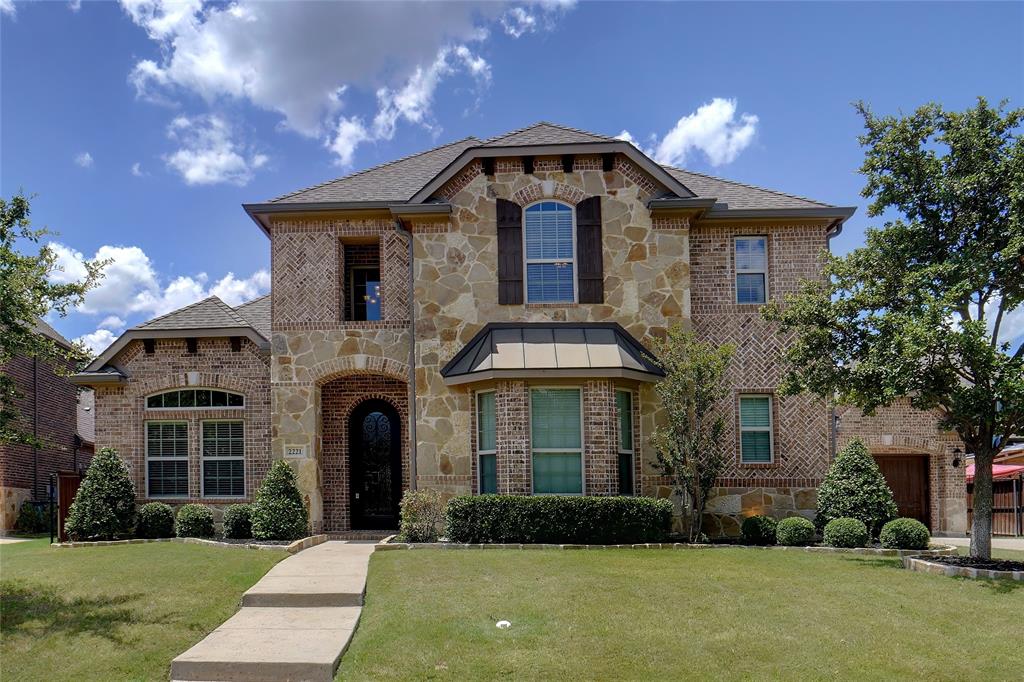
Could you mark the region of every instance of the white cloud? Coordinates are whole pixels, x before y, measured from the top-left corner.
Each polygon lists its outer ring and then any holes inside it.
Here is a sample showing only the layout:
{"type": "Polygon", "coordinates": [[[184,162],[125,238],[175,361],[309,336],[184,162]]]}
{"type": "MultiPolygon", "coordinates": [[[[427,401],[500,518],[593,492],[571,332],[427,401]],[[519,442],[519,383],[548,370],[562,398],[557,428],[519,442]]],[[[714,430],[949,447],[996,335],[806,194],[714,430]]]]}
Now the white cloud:
{"type": "Polygon", "coordinates": [[[713,166],[725,165],[735,160],[741,152],[751,144],[756,133],[759,119],[756,115],[745,113],[736,118],[737,103],[735,99],[714,98],[711,102],[701,105],[695,112],[681,117],[672,129],[655,145],[652,156],[660,163],[684,167],[689,155],[696,150],[702,152],[713,166]]]}
{"type": "Polygon", "coordinates": [[[69,9],[73,12],[78,12],[81,8],[82,4],[82,0],[69,0],[68,5],[69,9]]]}
{"type": "Polygon", "coordinates": [[[176,151],[163,158],[168,166],[179,173],[188,185],[204,185],[222,183],[245,185],[252,179],[254,171],[266,164],[268,157],[249,148],[232,138],[234,134],[229,124],[221,117],[214,115],[193,117],[177,116],[168,127],[168,137],[182,145],[176,151]]]}
{"type": "MultiPolygon", "coordinates": [[[[165,0],[121,0],[125,12],[160,47],[160,58],[139,59],[128,78],[141,97],[162,101],[185,92],[198,94],[212,106],[221,99],[242,100],[266,110],[279,112],[284,127],[323,141],[342,165],[350,165],[357,146],[366,142],[391,138],[399,121],[422,126],[435,133],[439,130],[430,117],[434,96],[441,82],[462,73],[473,81],[477,91],[491,81],[490,65],[474,46],[481,44],[488,33],[485,27],[501,18],[508,4],[482,1],[457,3],[397,2],[338,3],[334,2],[278,3],[238,0],[229,5],[165,0]],[[376,114],[360,117],[344,111],[355,91],[376,93],[376,114]]],[[[525,5],[550,22],[572,3],[546,2],[525,5]]]]}
{"type": "MultiPolygon", "coordinates": [[[[1020,305],[1015,308],[1004,312],[1000,325],[998,343],[1024,343],[1024,305],[1020,305]]],[[[995,297],[986,308],[986,320],[990,335],[994,329],[996,313],[1001,302],[1001,297],[995,297]]]]}
{"type": "Polygon", "coordinates": [[[88,151],[77,154],[74,158],[74,162],[79,166],[83,168],[91,168],[94,164],[94,159],[88,151]]]}
{"type": "Polygon", "coordinates": [[[535,16],[522,7],[512,7],[500,19],[506,33],[514,38],[518,38],[525,34],[536,30],[537,20],[535,16]]]}
{"type": "MultiPolygon", "coordinates": [[[[104,275],[98,286],[87,293],[79,312],[107,316],[97,327],[110,330],[125,326],[124,318],[133,314],[143,314],[148,317],[161,315],[212,295],[218,296],[226,303],[233,306],[266,293],[270,287],[270,276],[266,270],[258,270],[248,277],[240,278],[230,272],[211,283],[206,273],[178,276],[163,284],[166,278],[158,274],[153,263],[140,247],[103,245],[97,251],[93,259],[111,261],[103,270],[104,275]]],[[[65,245],[54,242],[49,245],[57,256],[58,271],[51,273],[51,279],[60,282],[80,280],[86,273],[83,254],[65,245]]]]}
{"type": "Polygon", "coordinates": [[[111,332],[107,329],[98,329],[93,332],[77,337],[74,341],[81,344],[86,347],[93,356],[97,356],[110,346],[119,335],[111,332]]]}
{"type": "Polygon", "coordinates": [[[16,19],[16,8],[13,0],[0,0],[0,15],[6,15],[16,19]]]}
{"type": "Polygon", "coordinates": [[[631,143],[635,145],[639,145],[637,141],[632,135],[629,131],[624,129],[614,138],[631,143]]]}
{"type": "Polygon", "coordinates": [[[142,171],[140,162],[135,162],[131,167],[131,174],[136,177],[141,177],[146,174],[142,171]]]}
{"type": "Polygon", "coordinates": [[[552,30],[558,19],[567,11],[575,6],[577,0],[540,0],[509,8],[499,19],[506,34],[517,39],[528,33],[532,33],[542,30],[552,30]]]}

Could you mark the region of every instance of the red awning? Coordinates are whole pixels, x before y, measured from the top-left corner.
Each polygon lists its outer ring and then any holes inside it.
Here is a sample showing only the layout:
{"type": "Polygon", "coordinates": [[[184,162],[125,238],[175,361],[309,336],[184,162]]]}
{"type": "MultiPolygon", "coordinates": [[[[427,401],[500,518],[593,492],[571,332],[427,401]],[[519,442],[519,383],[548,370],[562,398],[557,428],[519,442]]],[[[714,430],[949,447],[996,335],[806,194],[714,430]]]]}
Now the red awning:
{"type": "MultiPolygon", "coordinates": [[[[992,464],[993,474],[993,480],[1002,479],[1008,479],[1024,473],[1024,464],[992,464]]],[[[975,466],[972,462],[966,466],[966,478],[968,483],[973,482],[975,466]]]]}

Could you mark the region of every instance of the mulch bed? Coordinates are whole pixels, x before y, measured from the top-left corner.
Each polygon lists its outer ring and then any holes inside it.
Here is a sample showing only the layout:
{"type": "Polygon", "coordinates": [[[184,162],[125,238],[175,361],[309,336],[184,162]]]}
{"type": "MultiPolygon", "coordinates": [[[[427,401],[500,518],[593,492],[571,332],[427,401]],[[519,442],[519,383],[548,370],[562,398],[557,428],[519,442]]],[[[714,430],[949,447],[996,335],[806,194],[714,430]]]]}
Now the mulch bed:
{"type": "Polygon", "coordinates": [[[929,562],[976,569],[1002,571],[1019,571],[1024,572],[1024,562],[1019,561],[992,559],[988,560],[976,557],[954,556],[940,556],[938,557],[928,557],[929,562]]]}

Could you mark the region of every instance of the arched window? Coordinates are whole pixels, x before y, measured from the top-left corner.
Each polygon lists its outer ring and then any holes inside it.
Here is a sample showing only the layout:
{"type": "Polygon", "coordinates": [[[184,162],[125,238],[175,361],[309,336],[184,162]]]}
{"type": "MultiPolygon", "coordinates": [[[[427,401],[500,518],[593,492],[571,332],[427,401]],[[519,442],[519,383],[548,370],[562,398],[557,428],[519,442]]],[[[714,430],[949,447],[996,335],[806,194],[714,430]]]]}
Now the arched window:
{"type": "Polygon", "coordinates": [[[543,201],[527,207],[524,212],[525,271],[526,275],[526,303],[558,303],[575,302],[576,298],[576,243],[574,209],[569,205],[554,201],[543,201]]]}
{"type": "Polygon", "coordinates": [[[244,407],[244,397],[240,394],[222,390],[198,388],[200,389],[185,389],[168,391],[148,396],[146,400],[146,409],[197,409],[220,408],[239,408],[244,407]]]}

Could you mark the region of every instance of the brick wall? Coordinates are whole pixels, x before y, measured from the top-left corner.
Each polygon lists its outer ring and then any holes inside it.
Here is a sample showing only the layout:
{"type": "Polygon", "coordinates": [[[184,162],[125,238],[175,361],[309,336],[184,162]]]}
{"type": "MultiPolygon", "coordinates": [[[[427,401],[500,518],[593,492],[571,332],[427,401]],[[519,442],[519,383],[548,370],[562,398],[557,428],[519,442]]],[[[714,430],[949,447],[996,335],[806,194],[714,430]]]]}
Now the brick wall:
{"type": "Polygon", "coordinates": [[[240,419],[244,421],[246,498],[251,499],[270,466],[270,403],[268,358],[249,339],[242,339],[241,351],[233,352],[228,338],[199,338],[194,355],[187,352],[185,339],[157,339],[152,354],[145,354],[141,340],[129,343],[113,360],[131,378],[126,385],[97,387],[96,392],[96,447],[114,447],[129,465],[139,501],[146,501],[145,472],[145,421],[171,420],[187,422],[189,438],[189,496],[172,500],[177,504],[191,501],[213,504],[238,503],[237,499],[220,500],[201,497],[201,425],[203,419],[240,419]],[[189,387],[221,389],[243,394],[244,408],[160,410],[146,410],[146,396],[162,391],[189,387]],[[189,374],[195,372],[197,381],[189,383],[189,374]]]}

